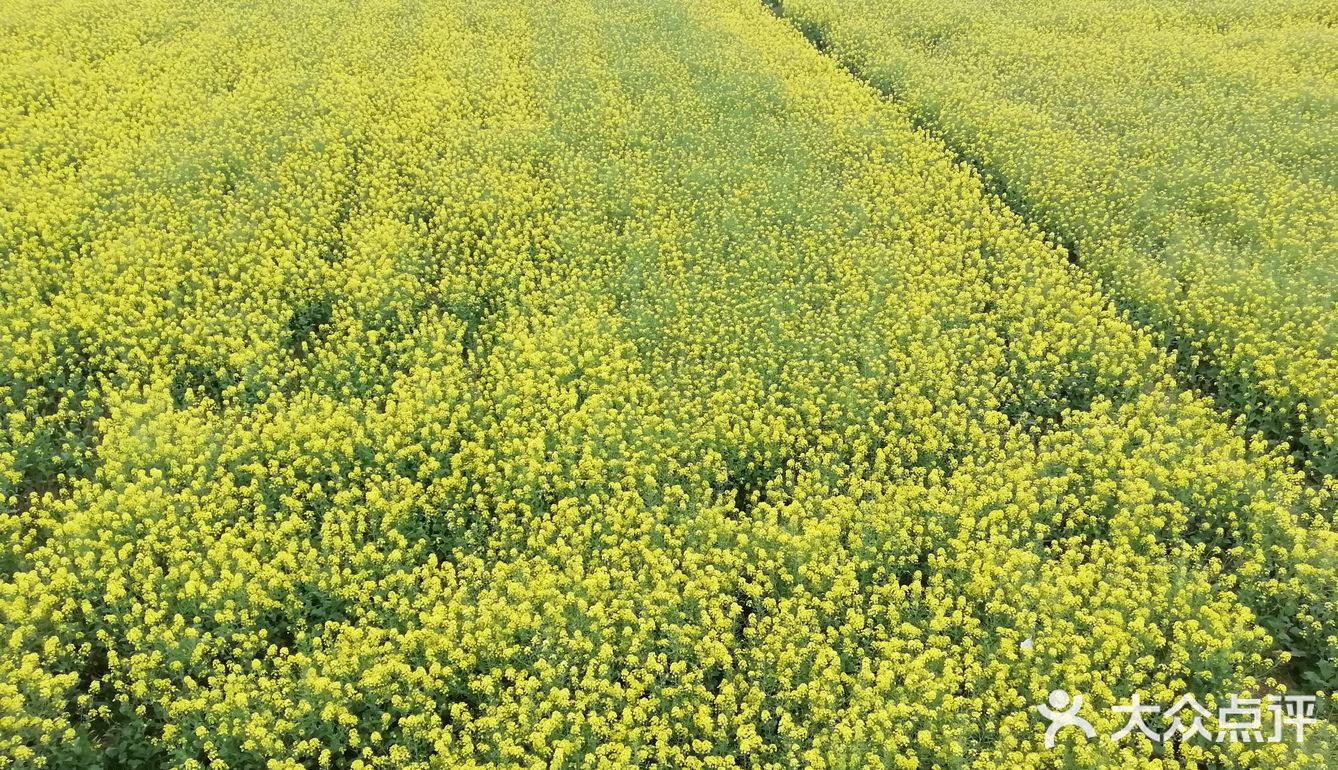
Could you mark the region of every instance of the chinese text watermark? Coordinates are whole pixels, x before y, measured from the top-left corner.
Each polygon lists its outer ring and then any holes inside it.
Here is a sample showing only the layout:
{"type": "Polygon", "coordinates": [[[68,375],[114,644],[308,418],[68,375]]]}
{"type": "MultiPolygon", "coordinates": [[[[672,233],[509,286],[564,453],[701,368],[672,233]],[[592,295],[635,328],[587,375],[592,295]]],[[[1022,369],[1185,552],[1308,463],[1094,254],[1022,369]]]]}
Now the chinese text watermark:
{"type": "MultiPolygon", "coordinates": [[[[1304,741],[1305,728],[1318,722],[1315,716],[1317,695],[1269,695],[1263,698],[1242,698],[1232,695],[1227,705],[1218,708],[1215,715],[1191,694],[1183,695],[1164,710],[1159,705],[1143,703],[1140,695],[1134,694],[1128,704],[1112,706],[1111,713],[1123,715],[1124,726],[1107,737],[1111,741],[1120,742],[1137,733],[1150,740],[1158,742],[1168,740],[1251,743],[1280,742],[1285,740],[1304,741]],[[1216,728],[1205,727],[1205,720],[1216,728]]],[[[1081,714],[1085,702],[1081,694],[1071,695],[1063,689],[1056,689],[1049,694],[1046,702],[1034,708],[1049,723],[1045,736],[1045,747],[1053,748],[1061,731],[1071,729],[1090,739],[1097,738],[1097,730],[1081,714]]]]}

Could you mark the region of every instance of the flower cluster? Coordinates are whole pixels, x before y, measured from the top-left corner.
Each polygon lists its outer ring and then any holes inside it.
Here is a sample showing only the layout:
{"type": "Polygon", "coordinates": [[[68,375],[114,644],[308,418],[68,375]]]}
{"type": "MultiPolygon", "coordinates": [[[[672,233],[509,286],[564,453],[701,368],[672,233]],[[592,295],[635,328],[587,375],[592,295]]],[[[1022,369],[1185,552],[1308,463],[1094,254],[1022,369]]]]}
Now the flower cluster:
{"type": "Polygon", "coordinates": [[[1331,489],[1310,485],[1283,455],[1177,381],[1175,361],[942,146],[752,0],[368,0],[361,2],[18,0],[0,9],[0,421],[0,768],[722,768],[1208,767],[1306,768],[1338,763],[1338,737],[1328,709],[1338,638],[1338,547],[1331,489]],[[1033,706],[1058,687],[1104,704],[1222,694],[1259,698],[1325,690],[1304,743],[1095,743],[1050,750],[1033,706]]]}

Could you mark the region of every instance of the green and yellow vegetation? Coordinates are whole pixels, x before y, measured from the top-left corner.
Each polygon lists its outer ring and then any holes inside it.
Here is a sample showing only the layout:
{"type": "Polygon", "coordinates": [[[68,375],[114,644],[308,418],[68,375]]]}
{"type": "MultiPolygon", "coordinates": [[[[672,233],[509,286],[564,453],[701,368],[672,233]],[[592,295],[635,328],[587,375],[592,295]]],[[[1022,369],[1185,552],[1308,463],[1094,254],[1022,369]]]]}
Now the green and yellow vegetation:
{"type": "Polygon", "coordinates": [[[1173,357],[940,143],[753,0],[204,0],[13,0],[0,11],[0,747],[2,768],[1054,768],[1324,768],[1338,763],[1338,730],[1327,720],[1298,745],[1069,741],[1047,750],[1035,708],[1056,686],[1086,694],[1104,734],[1119,729],[1110,704],[1193,693],[1213,708],[1227,695],[1327,691],[1338,685],[1338,551],[1332,483],[1314,483],[1279,449],[1187,386],[1173,357]]]}
{"type": "Polygon", "coordinates": [[[1338,178],[1334,161],[1338,131],[1338,6],[1330,0],[1013,0],[983,3],[966,0],[784,0],[779,11],[863,77],[908,104],[914,115],[1006,192],[1016,208],[1068,246],[1134,320],[1158,331],[1161,342],[1175,352],[1189,378],[1269,438],[1289,443],[1316,479],[1338,475],[1338,178]]]}

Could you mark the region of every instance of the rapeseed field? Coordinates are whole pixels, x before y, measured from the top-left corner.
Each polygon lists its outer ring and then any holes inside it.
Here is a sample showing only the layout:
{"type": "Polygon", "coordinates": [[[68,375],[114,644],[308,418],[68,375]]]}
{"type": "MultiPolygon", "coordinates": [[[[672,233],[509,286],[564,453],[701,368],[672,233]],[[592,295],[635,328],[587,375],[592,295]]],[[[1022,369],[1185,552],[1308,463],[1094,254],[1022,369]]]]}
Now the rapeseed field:
{"type": "Polygon", "coordinates": [[[1338,5],[1324,0],[1011,0],[991,3],[825,0],[786,0],[782,13],[883,92],[892,93],[1001,189],[1016,209],[1054,235],[1127,311],[1177,354],[1189,384],[1212,394],[1262,435],[1289,445],[1314,478],[1332,478],[1338,471],[1338,188],[1334,162],[1338,84],[1338,5]]]}
{"type": "Polygon", "coordinates": [[[718,0],[8,0],[0,19],[0,768],[360,769],[515,768],[1138,768],[1338,768],[1338,545],[1332,374],[1334,264],[1333,15],[1316,4],[1044,3],[1057,20],[1025,26],[1041,4],[718,0]],[[1084,143],[1057,144],[1029,131],[986,75],[1040,96],[1084,143]],[[1007,46],[1034,33],[1055,45],[1036,63],[1007,46]],[[1134,38],[1147,25],[1169,42],[1162,58],[1134,38]],[[903,33],[937,41],[903,59],[903,33]],[[1185,79],[1195,49],[1215,68],[1185,79]]]}

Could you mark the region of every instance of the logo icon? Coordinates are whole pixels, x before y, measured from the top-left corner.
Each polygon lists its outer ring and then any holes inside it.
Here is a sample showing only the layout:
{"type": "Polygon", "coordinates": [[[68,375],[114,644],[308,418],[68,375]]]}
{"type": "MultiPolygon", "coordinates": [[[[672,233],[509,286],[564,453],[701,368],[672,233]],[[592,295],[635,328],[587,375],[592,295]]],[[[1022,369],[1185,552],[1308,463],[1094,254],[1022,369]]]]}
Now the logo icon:
{"type": "Polygon", "coordinates": [[[1048,707],[1044,704],[1036,706],[1037,711],[1051,723],[1045,734],[1045,745],[1047,749],[1054,748],[1057,732],[1066,727],[1077,727],[1088,739],[1096,737],[1096,732],[1091,723],[1078,715],[1083,705],[1083,696],[1079,694],[1071,698],[1068,692],[1062,689],[1055,689],[1048,696],[1048,707]]]}

